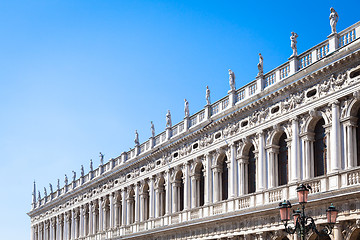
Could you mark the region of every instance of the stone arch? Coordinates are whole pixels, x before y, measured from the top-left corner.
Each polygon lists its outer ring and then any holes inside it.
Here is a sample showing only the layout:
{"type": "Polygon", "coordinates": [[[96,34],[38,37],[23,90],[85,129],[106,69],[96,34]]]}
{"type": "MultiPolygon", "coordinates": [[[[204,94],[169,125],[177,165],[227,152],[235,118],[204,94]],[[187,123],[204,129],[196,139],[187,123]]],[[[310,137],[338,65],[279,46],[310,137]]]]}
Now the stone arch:
{"type": "Polygon", "coordinates": [[[238,152],[238,156],[245,156],[243,157],[247,156],[248,153],[251,147],[254,146],[255,151],[258,151],[258,146],[255,140],[253,139],[243,139],[242,141],[242,145],[239,150],[238,152]]]}
{"type": "Polygon", "coordinates": [[[157,175],[157,178],[155,182],[155,186],[156,198],[155,196],[156,202],[156,213],[155,213],[157,217],[165,215],[165,211],[166,205],[166,197],[165,179],[163,175],[162,174],[158,174],[160,175],[157,175]]]}
{"type": "Polygon", "coordinates": [[[272,130],[268,138],[267,145],[277,145],[282,134],[285,133],[287,138],[289,138],[291,136],[291,132],[290,134],[289,129],[283,126],[279,127],[279,128],[272,130]]]}
{"type": "Polygon", "coordinates": [[[345,116],[343,117],[357,116],[357,114],[360,108],[360,99],[355,98],[353,99],[352,99],[348,105],[346,110],[345,111],[345,116]]]}
{"type": "Polygon", "coordinates": [[[318,121],[322,118],[323,118],[325,123],[324,125],[328,125],[330,122],[329,118],[324,112],[320,111],[313,111],[310,116],[306,119],[304,125],[302,129],[303,131],[301,132],[313,132],[318,121]]]}
{"type": "Polygon", "coordinates": [[[204,190],[205,186],[205,182],[204,171],[205,167],[202,162],[198,160],[194,162],[194,164],[191,175],[192,177],[191,185],[192,193],[195,197],[195,207],[202,206],[204,205],[205,201],[205,192],[204,190]]]}
{"type": "Polygon", "coordinates": [[[350,240],[359,240],[360,238],[360,228],[356,225],[354,224],[351,228],[350,226],[350,230],[346,237],[343,239],[350,240]]]}

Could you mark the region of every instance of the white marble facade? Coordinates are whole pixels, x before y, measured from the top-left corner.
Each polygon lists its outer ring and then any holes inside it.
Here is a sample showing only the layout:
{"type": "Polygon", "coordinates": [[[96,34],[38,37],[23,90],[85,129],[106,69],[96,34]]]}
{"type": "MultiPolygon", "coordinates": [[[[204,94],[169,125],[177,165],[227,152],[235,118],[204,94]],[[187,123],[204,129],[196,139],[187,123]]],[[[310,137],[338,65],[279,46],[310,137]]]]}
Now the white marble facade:
{"type": "MultiPolygon", "coordinates": [[[[332,202],[340,211],[331,239],[360,240],[360,39],[360,21],[341,32],[331,34],[328,39],[300,55],[294,52],[289,61],[270,72],[258,75],[254,81],[239,89],[230,88],[227,96],[211,105],[210,98],[204,109],[194,115],[186,115],[183,121],[175,125],[167,124],[166,130],[143,143],[137,143],[135,147],[86,174],[82,173],[80,177],[40,198],[34,192],[32,209],[28,214],[31,218],[31,240],[111,239],[297,239],[282,232],[283,226],[279,219],[278,203],[286,198],[297,203],[296,188],[302,182],[312,186],[307,212],[315,218],[318,227],[325,223],[325,209],[332,202]]],[[[308,239],[316,239],[315,235],[309,235],[308,239]]],[[[184,111],[188,114],[188,104],[184,111]]]]}

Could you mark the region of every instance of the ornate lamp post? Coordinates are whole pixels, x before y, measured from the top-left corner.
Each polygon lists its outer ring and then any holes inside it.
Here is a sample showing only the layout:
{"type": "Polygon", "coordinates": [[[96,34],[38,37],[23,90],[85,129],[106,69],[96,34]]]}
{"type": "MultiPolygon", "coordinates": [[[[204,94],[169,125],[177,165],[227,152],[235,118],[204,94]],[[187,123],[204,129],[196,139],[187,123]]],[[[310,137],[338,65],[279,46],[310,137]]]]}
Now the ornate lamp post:
{"type": "Polygon", "coordinates": [[[293,233],[298,232],[301,238],[301,240],[305,240],[306,234],[311,230],[320,236],[326,236],[331,234],[333,228],[337,218],[338,210],[331,203],[330,207],[326,210],[327,218],[327,225],[321,231],[317,230],[315,223],[313,218],[305,215],[305,206],[308,200],[308,195],[311,188],[310,186],[306,186],[302,184],[296,188],[297,191],[300,205],[301,205],[301,210],[293,210],[293,218],[295,226],[294,227],[288,226],[288,221],[290,220],[291,214],[290,210],[292,206],[290,202],[285,200],[279,204],[280,214],[281,221],[283,222],[285,227],[285,231],[290,234],[295,234],[293,233]]]}

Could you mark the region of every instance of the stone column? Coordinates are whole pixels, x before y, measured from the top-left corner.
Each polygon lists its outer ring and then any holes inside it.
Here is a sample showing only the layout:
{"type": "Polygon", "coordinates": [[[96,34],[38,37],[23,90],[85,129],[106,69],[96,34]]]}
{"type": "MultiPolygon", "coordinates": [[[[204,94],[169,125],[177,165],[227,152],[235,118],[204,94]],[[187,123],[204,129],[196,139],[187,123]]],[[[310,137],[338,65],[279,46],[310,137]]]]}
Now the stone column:
{"type": "Polygon", "coordinates": [[[197,202],[197,198],[201,197],[198,195],[197,186],[197,181],[198,177],[197,175],[199,174],[196,174],[192,173],[190,177],[191,177],[191,193],[192,191],[191,196],[191,208],[198,207],[197,202]]]}
{"type": "Polygon", "coordinates": [[[74,232],[73,237],[74,239],[78,238],[79,234],[79,218],[80,216],[79,211],[77,208],[73,210],[73,217],[74,215],[73,219],[74,223],[73,224],[73,230],[74,232]]]}
{"type": "Polygon", "coordinates": [[[343,240],[342,229],[342,228],[341,224],[337,223],[336,223],[334,227],[334,231],[333,235],[335,237],[332,239],[339,240],[343,240]]]}
{"type": "Polygon", "coordinates": [[[172,183],[172,196],[173,202],[172,200],[173,205],[172,210],[173,213],[177,212],[179,208],[178,203],[179,205],[179,200],[177,196],[179,182],[174,180],[172,183]]]}
{"type": "Polygon", "coordinates": [[[299,143],[299,134],[298,119],[296,118],[294,118],[290,121],[292,121],[292,136],[291,151],[292,149],[291,156],[291,178],[289,182],[295,182],[299,180],[300,180],[299,174],[300,168],[300,162],[299,143]]]}
{"type": "Polygon", "coordinates": [[[88,205],[84,205],[82,209],[82,214],[83,224],[81,234],[82,238],[83,237],[87,236],[89,227],[89,212],[88,205]]]}
{"type": "Polygon", "coordinates": [[[59,234],[59,240],[64,240],[64,217],[62,213],[58,218],[59,234]]]}
{"type": "Polygon", "coordinates": [[[139,204],[139,183],[135,185],[135,203],[134,201],[135,207],[135,223],[138,223],[139,221],[139,212],[140,214],[139,207],[140,207],[139,204]]]}
{"type": "Polygon", "coordinates": [[[142,190],[139,195],[140,201],[140,222],[146,221],[145,220],[145,194],[142,190]]]}
{"type": "Polygon", "coordinates": [[[98,211],[97,201],[96,200],[92,202],[92,234],[96,234],[98,231],[98,227],[97,229],[98,223],[97,219],[98,211]]]}
{"type": "Polygon", "coordinates": [[[256,187],[257,185],[257,191],[261,191],[265,189],[266,171],[265,172],[266,166],[265,159],[264,132],[262,131],[258,133],[258,139],[259,143],[258,148],[257,169],[258,171],[256,175],[257,175],[257,182],[256,187]]]}
{"type": "Polygon", "coordinates": [[[344,140],[345,144],[344,146],[345,154],[344,152],[345,160],[345,169],[350,169],[357,165],[357,156],[356,135],[356,127],[357,123],[353,116],[348,119],[348,120],[344,121],[343,126],[344,124],[344,140]]]}
{"type": "Polygon", "coordinates": [[[67,240],[70,240],[71,238],[72,231],[71,231],[72,229],[71,228],[72,216],[71,211],[68,211],[66,214],[66,228],[67,236],[67,240]]]}
{"type": "Polygon", "coordinates": [[[331,140],[330,136],[331,130],[331,126],[327,126],[325,127],[326,141],[326,154],[327,158],[323,161],[325,161],[326,170],[325,168],[324,174],[332,172],[331,171],[331,165],[332,161],[331,150],[331,140]]]}
{"type": "Polygon", "coordinates": [[[340,169],[341,157],[341,152],[340,131],[340,127],[339,106],[339,102],[337,99],[332,105],[332,118],[331,139],[331,172],[334,172],[339,170],[340,169]]]}
{"type": "Polygon", "coordinates": [[[84,213],[84,205],[81,205],[79,208],[79,229],[78,236],[81,237],[85,236],[84,233],[85,224],[84,221],[85,214],[84,213]]]}
{"type": "Polygon", "coordinates": [[[38,228],[39,232],[38,236],[39,240],[44,240],[43,237],[43,232],[44,224],[42,223],[40,223],[38,228]]]}
{"type": "Polygon", "coordinates": [[[205,156],[205,172],[206,170],[205,177],[205,205],[209,205],[212,201],[212,177],[211,164],[211,160],[210,153],[206,153],[205,156]]]}
{"type": "Polygon", "coordinates": [[[313,165],[311,160],[312,158],[312,147],[314,139],[314,133],[308,133],[308,132],[301,135],[302,143],[303,149],[302,147],[303,165],[303,173],[304,179],[310,179],[312,176],[313,178],[313,165]]]}
{"type": "Polygon", "coordinates": [[[119,200],[120,195],[119,191],[116,191],[114,197],[113,202],[114,200],[114,206],[115,210],[114,215],[114,227],[117,228],[120,226],[120,216],[119,216],[121,204],[119,200]]]}
{"type": "Polygon", "coordinates": [[[171,188],[170,177],[169,170],[166,170],[165,173],[165,180],[166,196],[166,215],[169,215],[171,211],[171,203],[170,205],[171,199],[171,188]]]}
{"type": "Polygon", "coordinates": [[[45,240],[49,240],[50,239],[49,236],[50,238],[49,234],[50,226],[49,220],[46,220],[44,224],[45,228],[44,234],[44,238],[45,240]]]}
{"type": "Polygon", "coordinates": [[[247,181],[248,183],[247,176],[247,167],[246,167],[248,164],[248,157],[242,156],[238,158],[238,167],[239,185],[239,196],[241,196],[247,193],[247,181]]]}
{"type": "Polygon", "coordinates": [[[122,220],[121,225],[123,226],[127,224],[128,224],[127,219],[127,214],[128,216],[127,211],[128,211],[127,208],[127,197],[126,192],[127,194],[127,190],[126,188],[122,190],[122,200],[121,198],[122,202],[122,220]]]}
{"type": "Polygon", "coordinates": [[[115,228],[114,227],[114,193],[111,193],[109,196],[109,211],[110,217],[109,222],[110,220],[108,228],[111,229],[115,228]]]}
{"type": "MultiPolygon", "coordinates": [[[[184,209],[186,210],[190,209],[190,200],[189,202],[190,196],[190,190],[189,171],[190,164],[191,163],[187,162],[183,165],[182,171],[184,172],[183,178],[184,186],[184,209]]],[[[194,162],[193,164],[195,164],[194,162]]],[[[179,186],[180,188],[180,185],[179,186]]]]}
{"type": "Polygon", "coordinates": [[[155,179],[154,177],[150,177],[149,182],[149,199],[148,197],[149,205],[149,214],[148,218],[150,219],[154,218],[155,214],[155,194],[154,185],[155,179]]]}
{"type": "Polygon", "coordinates": [[[278,186],[278,168],[277,155],[279,151],[279,147],[277,146],[272,145],[266,147],[267,151],[268,161],[268,187],[271,188],[278,186]]]}
{"type": "Polygon", "coordinates": [[[52,240],[56,240],[56,235],[57,227],[56,223],[57,225],[56,217],[53,217],[51,220],[51,238],[52,240]]]}
{"type": "Polygon", "coordinates": [[[236,152],[236,144],[233,142],[229,144],[230,152],[229,160],[230,162],[229,182],[228,187],[229,185],[229,190],[230,198],[234,198],[234,197],[238,196],[238,191],[237,193],[238,187],[237,171],[236,152]]]}
{"type": "Polygon", "coordinates": [[[220,170],[218,166],[213,165],[212,167],[213,177],[213,185],[212,183],[213,189],[213,202],[215,203],[219,201],[220,199],[219,180],[220,170]]]}
{"type": "Polygon", "coordinates": [[[103,198],[99,198],[98,201],[99,202],[98,207],[98,231],[101,232],[104,230],[103,227],[104,219],[103,214],[104,210],[103,206],[104,204],[104,200],[103,198]]]}

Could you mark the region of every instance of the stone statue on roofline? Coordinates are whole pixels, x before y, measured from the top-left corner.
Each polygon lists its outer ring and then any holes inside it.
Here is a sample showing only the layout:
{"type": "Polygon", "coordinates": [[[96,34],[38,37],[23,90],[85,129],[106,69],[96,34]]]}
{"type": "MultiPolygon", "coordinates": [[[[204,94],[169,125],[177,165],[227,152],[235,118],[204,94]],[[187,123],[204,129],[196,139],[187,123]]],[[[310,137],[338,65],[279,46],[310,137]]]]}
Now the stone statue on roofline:
{"type": "Polygon", "coordinates": [[[135,139],[134,140],[135,146],[138,146],[139,144],[139,136],[137,130],[135,130],[135,139]]]}
{"type": "Polygon", "coordinates": [[[57,188],[59,192],[60,190],[60,179],[58,179],[57,184],[57,188]]]}
{"type": "Polygon", "coordinates": [[[47,191],[45,187],[44,188],[44,197],[47,197],[47,191]]]}
{"type": "Polygon", "coordinates": [[[64,181],[66,187],[68,184],[68,178],[66,174],[65,175],[65,180],[64,181]]]}
{"type": "Polygon", "coordinates": [[[210,97],[210,91],[208,86],[206,86],[206,99],[207,105],[210,105],[211,104],[210,97]]]}
{"type": "Polygon", "coordinates": [[[166,115],[166,128],[171,128],[172,127],[171,114],[169,109],[166,115]]]}
{"type": "Polygon", "coordinates": [[[156,137],[155,136],[155,128],[153,123],[151,120],[151,130],[152,138],[156,137]]]}
{"type": "Polygon", "coordinates": [[[103,165],[104,153],[103,155],[100,151],[99,155],[100,159],[100,165],[102,166],[103,165]]]}
{"type": "Polygon", "coordinates": [[[53,192],[53,188],[51,183],[49,183],[50,194],[54,193],[53,192]]]}
{"type": "Polygon", "coordinates": [[[263,58],[260,52],[259,55],[259,63],[257,64],[258,70],[258,75],[256,76],[262,76],[263,74],[263,58]]]}
{"type": "Polygon", "coordinates": [[[291,57],[296,56],[297,56],[297,40],[298,34],[294,32],[291,32],[291,38],[290,36],[291,43],[291,47],[293,51],[293,55],[292,53],[291,57]]]}
{"type": "Polygon", "coordinates": [[[76,172],[74,171],[72,171],[73,175],[73,182],[77,181],[76,180],[76,172]]]}
{"type": "Polygon", "coordinates": [[[330,10],[331,12],[329,17],[331,29],[332,31],[332,33],[337,33],[336,28],[336,27],[339,17],[337,13],[334,8],[331,7],[330,10]]]}
{"type": "Polygon", "coordinates": [[[82,164],[81,167],[81,177],[84,177],[84,168],[82,164]]]}
{"type": "Polygon", "coordinates": [[[230,90],[234,90],[236,89],[235,84],[235,76],[234,72],[230,69],[228,70],[229,74],[229,80],[230,90]]]}
{"type": "Polygon", "coordinates": [[[189,117],[190,116],[189,111],[189,104],[187,100],[185,98],[184,101],[184,106],[185,118],[189,117]]]}
{"type": "Polygon", "coordinates": [[[41,199],[41,195],[39,190],[38,192],[38,201],[42,200],[41,199]]]}

